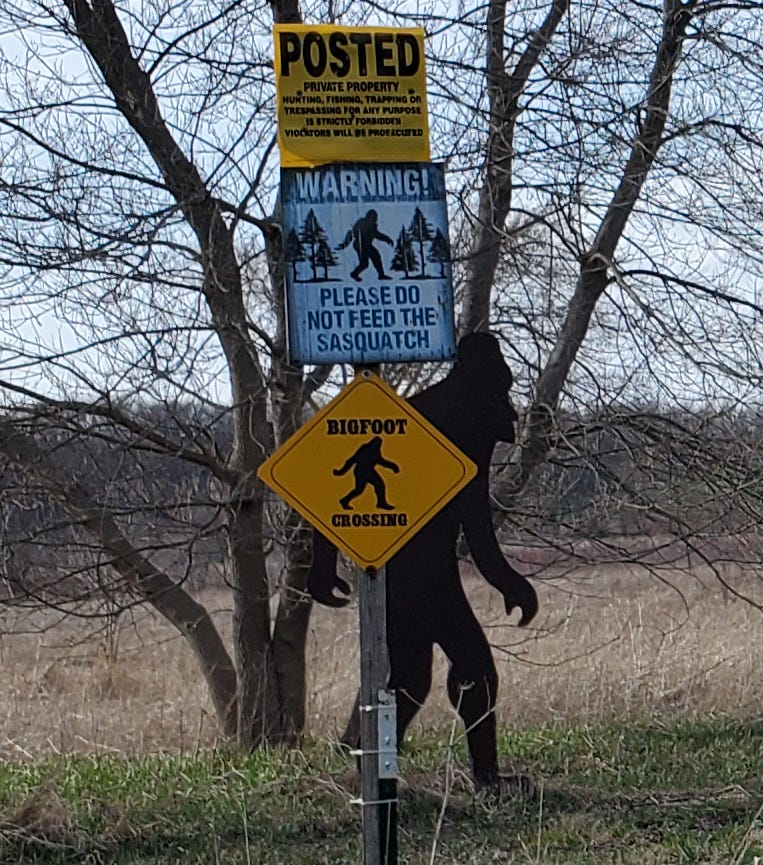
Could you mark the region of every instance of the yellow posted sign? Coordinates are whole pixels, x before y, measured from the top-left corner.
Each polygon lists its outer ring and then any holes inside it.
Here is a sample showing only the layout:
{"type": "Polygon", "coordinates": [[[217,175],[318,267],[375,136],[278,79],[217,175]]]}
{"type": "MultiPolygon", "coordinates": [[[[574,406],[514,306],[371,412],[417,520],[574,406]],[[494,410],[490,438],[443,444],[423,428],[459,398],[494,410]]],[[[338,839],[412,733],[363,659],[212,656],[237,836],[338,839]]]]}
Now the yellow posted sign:
{"type": "Polygon", "coordinates": [[[274,30],[278,138],[282,167],[304,167],[336,162],[425,162],[430,160],[423,28],[397,29],[342,27],[323,25],[275,25],[274,30]]]}
{"type": "Polygon", "coordinates": [[[381,567],[476,476],[477,469],[473,462],[378,377],[364,372],[285,443],[261,466],[258,476],[361,567],[381,567]]]}

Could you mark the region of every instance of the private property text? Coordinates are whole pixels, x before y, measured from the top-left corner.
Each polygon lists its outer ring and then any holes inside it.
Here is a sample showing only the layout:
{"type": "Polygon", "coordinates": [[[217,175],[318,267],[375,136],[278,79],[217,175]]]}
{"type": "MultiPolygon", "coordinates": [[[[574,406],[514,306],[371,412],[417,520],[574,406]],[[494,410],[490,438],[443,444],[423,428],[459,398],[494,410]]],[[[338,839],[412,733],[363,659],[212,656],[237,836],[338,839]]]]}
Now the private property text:
{"type": "Polygon", "coordinates": [[[283,165],[313,165],[339,161],[427,161],[429,157],[426,87],[422,31],[415,29],[345,28],[299,25],[276,25],[275,32],[278,131],[283,165]]]}

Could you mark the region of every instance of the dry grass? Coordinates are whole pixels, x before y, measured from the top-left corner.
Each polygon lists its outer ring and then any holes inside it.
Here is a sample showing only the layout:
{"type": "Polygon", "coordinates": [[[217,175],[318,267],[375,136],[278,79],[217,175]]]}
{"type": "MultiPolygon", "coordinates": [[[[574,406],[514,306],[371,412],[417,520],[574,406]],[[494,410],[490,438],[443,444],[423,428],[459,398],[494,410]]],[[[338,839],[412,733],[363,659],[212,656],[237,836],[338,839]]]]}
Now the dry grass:
{"type": "MultiPolygon", "coordinates": [[[[195,660],[175,631],[152,610],[136,610],[109,628],[94,631],[90,622],[74,619],[55,622],[53,617],[5,611],[0,623],[0,758],[35,758],[48,754],[89,753],[115,753],[131,755],[163,750],[188,750],[213,741],[217,734],[215,717],[195,660]]],[[[222,594],[207,599],[223,623],[227,617],[222,594]]]]}
{"type": "MultiPolygon", "coordinates": [[[[763,681],[758,673],[763,667],[763,613],[724,590],[710,572],[661,574],[660,580],[640,566],[619,566],[570,572],[538,582],[542,610],[531,629],[520,629],[507,622],[501,597],[478,577],[468,576],[464,584],[492,645],[501,681],[498,710],[499,722],[508,725],[536,724],[553,719],[584,721],[611,717],[628,718],[667,711],[689,716],[717,712],[741,715],[759,711],[763,701],[763,681]]],[[[311,664],[310,694],[312,726],[320,734],[341,730],[357,677],[357,641],[352,612],[320,610],[314,617],[310,648],[316,657],[321,647],[330,647],[319,668],[311,664]]],[[[415,723],[423,727],[441,726],[453,716],[445,693],[446,660],[436,649],[433,691],[415,723]]],[[[763,580],[728,571],[723,578],[736,583],[759,603],[763,600],[763,580]]]]}
{"type": "MultiPolygon", "coordinates": [[[[669,712],[691,715],[716,712],[743,714],[758,712],[763,702],[761,612],[721,590],[709,573],[671,574],[672,588],[635,566],[573,572],[539,581],[542,607],[537,628],[525,631],[506,624],[501,598],[477,578],[467,576],[467,589],[492,642],[502,682],[498,710],[501,723],[521,725],[553,719],[588,720],[669,712]]],[[[0,619],[0,758],[16,759],[71,752],[137,754],[160,750],[189,751],[214,741],[217,733],[214,717],[193,658],[168,625],[148,610],[137,611],[105,630],[88,634],[84,622],[69,620],[54,624],[53,619],[6,610],[0,619]]],[[[333,737],[342,730],[357,682],[357,609],[315,610],[309,640],[309,733],[333,737]]],[[[437,653],[433,692],[416,723],[428,727],[445,725],[453,718],[444,692],[445,662],[437,653]]],[[[224,630],[228,624],[227,597],[221,592],[203,595],[224,630]]],[[[725,577],[744,581],[751,592],[750,578],[728,572],[725,577]]]]}

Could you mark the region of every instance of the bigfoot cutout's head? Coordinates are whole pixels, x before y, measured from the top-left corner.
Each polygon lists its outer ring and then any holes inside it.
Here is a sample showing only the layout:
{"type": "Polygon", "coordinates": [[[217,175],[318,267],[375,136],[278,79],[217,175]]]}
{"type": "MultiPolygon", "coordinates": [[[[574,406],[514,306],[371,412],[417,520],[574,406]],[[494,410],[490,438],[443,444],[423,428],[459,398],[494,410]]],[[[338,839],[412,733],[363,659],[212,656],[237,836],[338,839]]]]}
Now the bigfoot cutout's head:
{"type": "Polygon", "coordinates": [[[463,337],[458,345],[456,362],[452,374],[464,383],[470,406],[474,409],[475,417],[484,435],[496,441],[511,443],[515,442],[515,426],[518,416],[510,400],[509,391],[513,383],[513,376],[503,357],[497,338],[490,333],[475,333],[463,337]]]}

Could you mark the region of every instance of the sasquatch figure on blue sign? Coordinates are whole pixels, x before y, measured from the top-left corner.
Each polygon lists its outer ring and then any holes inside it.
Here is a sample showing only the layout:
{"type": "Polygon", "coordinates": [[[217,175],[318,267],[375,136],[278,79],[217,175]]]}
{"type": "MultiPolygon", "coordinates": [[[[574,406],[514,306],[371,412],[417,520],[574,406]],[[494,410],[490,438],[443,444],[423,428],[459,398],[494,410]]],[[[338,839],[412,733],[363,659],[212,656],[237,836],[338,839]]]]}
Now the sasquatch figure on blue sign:
{"type": "MultiPolygon", "coordinates": [[[[497,758],[495,708],[498,678],[488,641],[465,596],[458,569],[457,542],[462,529],[478,571],[503,595],[507,614],[517,607],[521,610],[520,625],[527,625],[538,612],[538,598],[531,584],[506,561],[493,530],[489,501],[489,467],[496,442],[514,442],[517,415],[508,396],[513,379],[494,335],[482,333],[465,336],[459,343],[456,361],[448,377],[409,400],[415,408],[478,465],[478,475],[387,564],[387,636],[390,660],[390,688],[396,690],[398,742],[430,691],[434,643],[441,647],[450,662],[447,683],[449,698],[465,723],[474,780],[480,787],[503,789],[516,781],[500,776],[497,758]]],[[[349,601],[333,592],[349,593],[350,586],[336,574],[337,550],[322,534],[314,532],[313,558],[308,587],[314,599],[325,605],[339,607],[349,601]]]]}

